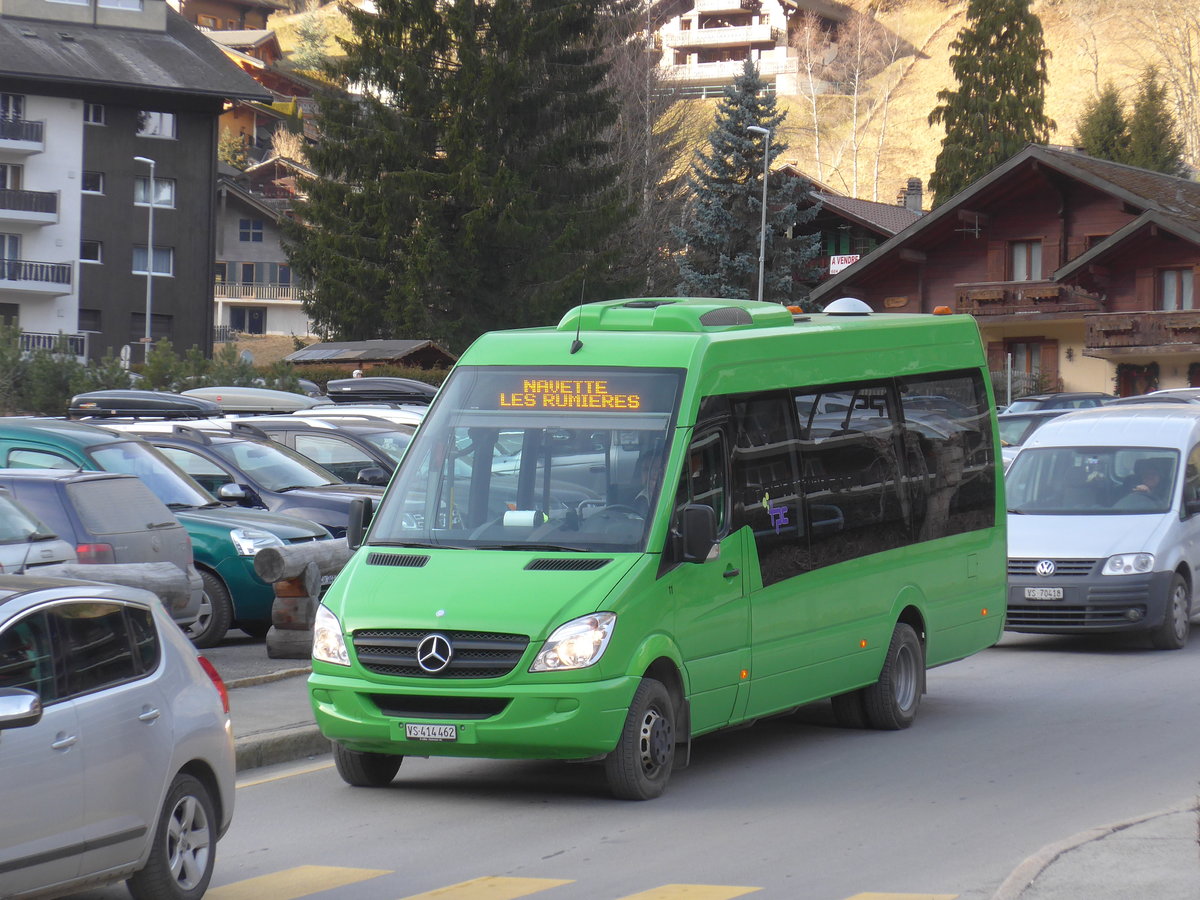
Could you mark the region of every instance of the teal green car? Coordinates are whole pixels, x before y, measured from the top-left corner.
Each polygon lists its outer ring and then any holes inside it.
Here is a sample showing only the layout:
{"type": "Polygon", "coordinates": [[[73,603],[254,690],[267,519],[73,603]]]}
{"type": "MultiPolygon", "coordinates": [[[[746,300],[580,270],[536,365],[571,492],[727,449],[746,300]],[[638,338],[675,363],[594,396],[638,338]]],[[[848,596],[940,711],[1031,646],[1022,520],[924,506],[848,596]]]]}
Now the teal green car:
{"type": "Polygon", "coordinates": [[[217,645],[232,626],[258,638],[265,635],[271,624],[271,609],[274,598],[273,587],[257,576],[253,565],[255,553],[264,548],[332,538],[328,530],[302,518],[224,505],[146,442],[133,436],[82,423],[54,419],[0,418],[0,468],[66,468],[118,472],[137,475],[174,513],[191,537],[195,565],[204,580],[205,592],[199,619],[187,632],[193,643],[200,648],[217,645]]]}

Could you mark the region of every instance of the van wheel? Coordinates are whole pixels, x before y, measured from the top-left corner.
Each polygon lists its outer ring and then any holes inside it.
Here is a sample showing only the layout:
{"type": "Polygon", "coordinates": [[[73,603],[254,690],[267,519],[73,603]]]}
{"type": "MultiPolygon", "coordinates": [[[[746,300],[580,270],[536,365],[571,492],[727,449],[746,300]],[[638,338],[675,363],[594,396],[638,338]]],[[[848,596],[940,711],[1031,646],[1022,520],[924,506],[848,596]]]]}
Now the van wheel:
{"type": "Polygon", "coordinates": [[[349,750],[339,743],[335,741],[332,746],[335,765],[340,776],[347,784],[358,787],[384,787],[391,783],[395,777],[403,761],[403,755],[384,754],[349,750]]]}
{"type": "Polygon", "coordinates": [[[868,721],[862,689],[831,697],[832,710],[836,724],[844,728],[862,729],[867,727],[868,721]]]}
{"type": "Polygon", "coordinates": [[[1167,608],[1164,614],[1163,622],[1156,628],[1151,631],[1150,636],[1153,647],[1160,650],[1177,650],[1185,647],[1190,631],[1190,591],[1184,578],[1178,572],[1173,575],[1170,589],[1167,608]]]}
{"type": "Polygon", "coordinates": [[[662,794],[673,769],[676,735],[676,716],[674,702],[663,683],[651,678],[644,678],[635,693],[616,748],[605,760],[605,771],[610,790],[617,799],[644,800],[656,798],[662,794]]]}
{"type": "Polygon", "coordinates": [[[204,895],[212,875],[215,863],[215,847],[218,825],[209,793],[202,783],[191,775],[181,773],[174,778],[159,816],[150,854],[145,866],[125,883],[134,900],[197,900],[204,895]]]}
{"type": "Polygon", "coordinates": [[[206,570],[199,570],[203,583],[203,595],[200,606],[200,614],[195,623],[189,627],[187,634],[192,643],[199,648],[209,648],[218,645],[224,637],[230,626],[233,614],[232,604],[229,593],[221,579],[213,573],[206,570]]]}
{"type": "Polygon", "coordinates": [[[922,646],[913,628],[905,623],[898,623],[894,631],[878,682],[863,689],[864,706],[870,727],[883,730],[897,730],[909,727],[915,719],[924,682],[924,662],[922,646]]]}

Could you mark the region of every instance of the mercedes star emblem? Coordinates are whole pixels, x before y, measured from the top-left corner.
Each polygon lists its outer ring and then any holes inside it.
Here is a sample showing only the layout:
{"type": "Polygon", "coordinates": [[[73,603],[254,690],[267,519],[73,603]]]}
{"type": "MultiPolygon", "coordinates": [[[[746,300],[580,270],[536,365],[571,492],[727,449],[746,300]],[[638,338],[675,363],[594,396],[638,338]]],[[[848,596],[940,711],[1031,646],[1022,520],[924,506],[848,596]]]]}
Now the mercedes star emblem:
{"type": "Polygon", "coordinates": [[[453,650],[449,640],[445,635],[435,633],[428,635],[421,640],[417,647],[416,654],[416,660],[421,669],[429,673],[434,674],[441,672],[449,665],[453,655],[453,650]]]}

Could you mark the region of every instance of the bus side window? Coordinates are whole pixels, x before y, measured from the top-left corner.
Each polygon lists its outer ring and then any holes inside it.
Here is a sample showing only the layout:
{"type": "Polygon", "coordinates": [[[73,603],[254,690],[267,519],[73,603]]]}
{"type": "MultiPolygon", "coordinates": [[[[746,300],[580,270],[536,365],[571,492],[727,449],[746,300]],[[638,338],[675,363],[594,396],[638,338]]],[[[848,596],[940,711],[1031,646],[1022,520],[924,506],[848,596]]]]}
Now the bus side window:
{"type": "Polygon", "coordinates": [[[689,446],[680,481],[675,505],[677,515],[688,503],[708,505],[713,509],[716,515],[718,535],[726,535],[728,518],[726,511],[728,494],[725,467],[726,454],[724,437],[721,432],[713,430],[697,436],[689,446]]]}

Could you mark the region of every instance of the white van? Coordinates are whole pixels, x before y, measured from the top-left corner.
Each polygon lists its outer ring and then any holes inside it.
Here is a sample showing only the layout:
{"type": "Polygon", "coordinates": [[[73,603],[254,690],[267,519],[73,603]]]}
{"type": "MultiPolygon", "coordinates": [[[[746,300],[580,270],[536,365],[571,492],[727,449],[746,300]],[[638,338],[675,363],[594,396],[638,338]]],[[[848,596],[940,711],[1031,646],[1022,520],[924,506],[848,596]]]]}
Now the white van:
{"type": "Polygon", "coordinates": [[[1188,637],[1200,557],[1200,405],[1147,404],[1090,409],[1069,413],[1044,424],[1027,441],[1006,475],[1009,536],[1007,631],[1046,634],[1145,631],[1157,649],[1181,649],[1188,637]]]}

